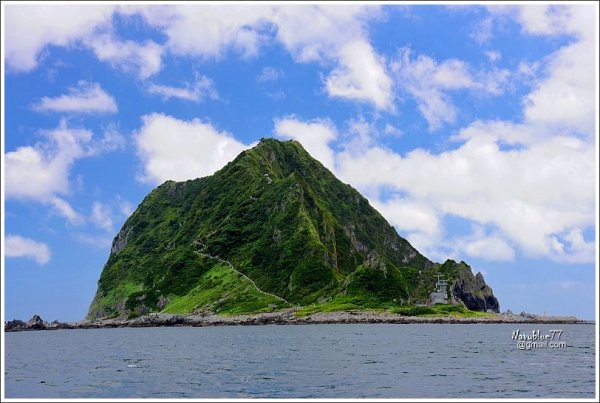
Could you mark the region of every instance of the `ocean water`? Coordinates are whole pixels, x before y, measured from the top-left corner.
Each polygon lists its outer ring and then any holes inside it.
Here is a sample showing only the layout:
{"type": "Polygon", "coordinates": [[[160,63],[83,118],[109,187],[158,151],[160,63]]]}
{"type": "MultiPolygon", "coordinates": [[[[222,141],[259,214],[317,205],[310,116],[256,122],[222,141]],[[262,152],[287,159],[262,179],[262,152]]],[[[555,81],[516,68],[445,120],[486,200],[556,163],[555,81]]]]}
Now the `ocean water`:
{"type": "Polygon", "coordinates": [[[595,389],[595,327],[591,325],[417,324],[341,324],[333,325],[134,328],[42,331],[5,333],[5,396],[9,398],[467,398],[491,398],[512,397],[593,398],[595,389]],[[521,335],[531,335],[538,329],[541,336],[549,335],[551,330],[562,330],[560,337],[552,342],[521,350],[512,336],[518,328],[521,335]]]}

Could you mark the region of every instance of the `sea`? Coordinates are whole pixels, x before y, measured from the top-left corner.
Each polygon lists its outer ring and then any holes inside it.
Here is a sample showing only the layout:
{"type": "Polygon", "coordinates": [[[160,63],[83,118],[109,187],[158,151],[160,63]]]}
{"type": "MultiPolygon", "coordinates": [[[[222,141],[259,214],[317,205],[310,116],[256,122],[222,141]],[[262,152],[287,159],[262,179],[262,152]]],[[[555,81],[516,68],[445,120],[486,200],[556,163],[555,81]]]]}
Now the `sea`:
{"type": "Polygon", "coordinates": [[[328,324],[324,325],[285,325],[198,327],[122,328],[36,331],[5,333],[5,362],[4,385],[6,398],[276,398],[338,398],[353,399],[393,398],[595,398],[595,326],[583,324],[568,325],[478,324],[328,324]]]}

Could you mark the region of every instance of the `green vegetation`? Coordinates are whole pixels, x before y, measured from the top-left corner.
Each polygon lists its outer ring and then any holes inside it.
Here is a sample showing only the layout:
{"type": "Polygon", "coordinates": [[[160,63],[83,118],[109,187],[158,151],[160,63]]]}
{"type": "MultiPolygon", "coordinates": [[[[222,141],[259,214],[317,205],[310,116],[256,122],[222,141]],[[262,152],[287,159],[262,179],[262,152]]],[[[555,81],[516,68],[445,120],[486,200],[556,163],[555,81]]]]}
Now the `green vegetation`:
{"type": "Polygon", "coordinates": [[[309,315],[320,312],[330,312],[356,310],[385,310],[381,303],[381,302],[375,299],[358,296],[339,295],[332,300],[327,302],[310,304],[302,307],[302,308],[295,312],[295,315],[300,317],[309,315]]]}
{"type": "Polygon", "coordinates": [[[492,314],[470,310],[462,304],[455,305],[447,304],[436,304],[432,306],[412,305],[414,306],[404,306],[392,309],[391,312],[407,316],[430,316],[434,317],[445,316],[450,316],[458,318],[473,317],[486,317],[492,314]]]}
{"type": "MultiPolygon", "coordinates": [[[[252,149],[245,151],[212,176],[181,182],[167,181],[152,191],[127,220],[113,242],[113,248],[99,279],[97,292],[88,314],[88,318],[139,315],[149,312],[187,313],[199,311],[226,314],[261,312],[289,306],[305,306],[308,311],[315,304],[322,309],[389,309],[426,302],[435,282],[435,274],[441,273],[452,281],[461,279],[479,293],[475,303],[492,291],[483,291],[466,264],[449,261],[441,265],[429,261],[396,232],[362,195],[350,186],[341,182],[294,141],[280,141],[265,139],[252,149]],[[287,300],[289,305],[268,293],[287,300]]],[[[465,300],[472,294],[467,289],[465,300]]]]}
{"type": "Polygon", "coordinates": [[[348,311],[371,311],[377,313],[382,313],[386,312],[408,316],[443,317],[451,316],[456,318],[479,317],[487,317],[492,314],[470,310],[462,304],[453,305],[451,304],[437,304],[432,306],[420,305],[400,305],[393,303],[383,304],[379,301],[375,299],[345,296],[338,296],[331,301],[319,304],[313,304],[303,307],[295,312],[295,316],[302,317],[318,313],[348,311]]]}
{"type": "Polygon", "coordinates": [[[166,313],[180,313],[187,314],[202,310],[223,314],[238,314],[271,311],[288,306],[284,302],[274,297],[260,293],[251,282],[232,270],[227,264],[217,263],[201,277],[196,287],[183,296],[174,298],[172,302],[162,311],[166,313]]]}

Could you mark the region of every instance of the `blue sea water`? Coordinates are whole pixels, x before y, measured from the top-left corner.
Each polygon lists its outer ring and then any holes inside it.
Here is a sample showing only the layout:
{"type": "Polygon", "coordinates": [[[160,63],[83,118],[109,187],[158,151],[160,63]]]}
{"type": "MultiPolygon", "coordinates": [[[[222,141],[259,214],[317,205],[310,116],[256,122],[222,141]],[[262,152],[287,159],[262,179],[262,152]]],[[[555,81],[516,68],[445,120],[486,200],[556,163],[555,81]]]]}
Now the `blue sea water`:
{"type": "Polygon", "coordinates": [[[595,390],[595,325],[428,324],[340,324],[332,325],[135,328],[40,331],[5,333],[5,397],[12,398],[470,398],[534,398],[593,398],[595,390]],[[522,335],[532,335],[536,329],[543,335],[554,329],[563,330],[558,345],[519,350],[512,334],[518,329],[522,335]]]}

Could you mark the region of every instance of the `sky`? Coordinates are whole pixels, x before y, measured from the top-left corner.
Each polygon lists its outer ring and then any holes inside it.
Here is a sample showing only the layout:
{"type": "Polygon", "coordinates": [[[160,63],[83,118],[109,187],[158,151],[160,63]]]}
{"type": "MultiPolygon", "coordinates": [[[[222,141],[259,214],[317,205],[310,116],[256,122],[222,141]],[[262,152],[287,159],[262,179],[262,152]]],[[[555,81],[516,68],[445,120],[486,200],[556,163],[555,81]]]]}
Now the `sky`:
{"type": "Polygon", "coordinates": [[[598,258],[598,121],[598,4],[300,4],[51,4],[20,4],[3,2],[2,226],[3,319],[28,319],[36,313],[46,320],[77,321],[85,317],[113,239],[124,222],[154,187],[169,179],[180,181],[210,175],[262,138],[295,139],[344,182],[354,186],[418,250],[434,261],[462,260],[482,274],[498,298],[501,310],[596,318],[598,258]]]}

